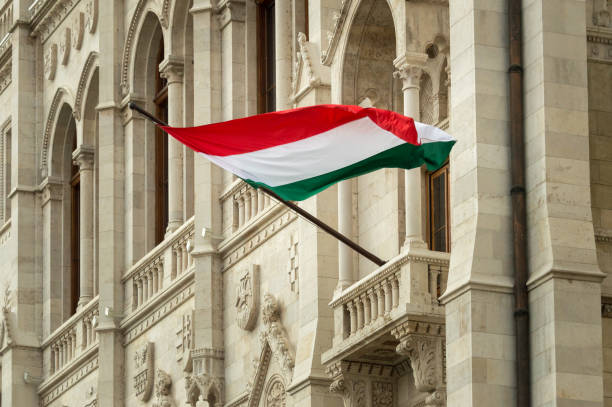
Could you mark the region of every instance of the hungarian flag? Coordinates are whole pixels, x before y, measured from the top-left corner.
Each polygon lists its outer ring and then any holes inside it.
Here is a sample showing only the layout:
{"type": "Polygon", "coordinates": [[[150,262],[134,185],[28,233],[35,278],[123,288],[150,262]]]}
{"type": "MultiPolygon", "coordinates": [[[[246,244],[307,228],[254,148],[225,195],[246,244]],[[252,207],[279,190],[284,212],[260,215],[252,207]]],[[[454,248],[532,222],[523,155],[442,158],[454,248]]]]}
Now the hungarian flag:
{"type": "Polygon", "coordinates": [[[429,170],[435,170],[445,162],[455,141],[450,135],[436,127],[416,122],[410,118],[387,110],[341,105],[318,105],[314,106],[263,114],[224,122],[189,128],[162,127],[166,132],[219,166],[233,173],[254,187],[267,187],[285,200],[303,200],[342,180],[354,177],[383,168],[415,168],[425,164],[429,170]]]}

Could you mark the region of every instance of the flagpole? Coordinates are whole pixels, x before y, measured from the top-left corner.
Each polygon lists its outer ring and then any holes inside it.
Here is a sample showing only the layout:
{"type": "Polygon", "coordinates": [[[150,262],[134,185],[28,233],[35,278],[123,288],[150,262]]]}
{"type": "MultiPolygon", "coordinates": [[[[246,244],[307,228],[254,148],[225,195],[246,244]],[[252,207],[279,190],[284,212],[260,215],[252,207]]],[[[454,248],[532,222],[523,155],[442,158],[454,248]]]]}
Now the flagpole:
{"type": "MultiPolygon", "coordinates": [[[[300,207],[296,204],[290,201],[285,200],[269,189],[261,186],[258,188],[273,198],[286,206],[324,231],[348,246],[380,267],[384,265],[386,262],[336,230],[300,207]]],[[[138,112],[154,123],[159,126],[168,126],[167,124],[158,119],[150,113],[136,105],[133,101],[128,104],[129,108],[138,112]]]]}

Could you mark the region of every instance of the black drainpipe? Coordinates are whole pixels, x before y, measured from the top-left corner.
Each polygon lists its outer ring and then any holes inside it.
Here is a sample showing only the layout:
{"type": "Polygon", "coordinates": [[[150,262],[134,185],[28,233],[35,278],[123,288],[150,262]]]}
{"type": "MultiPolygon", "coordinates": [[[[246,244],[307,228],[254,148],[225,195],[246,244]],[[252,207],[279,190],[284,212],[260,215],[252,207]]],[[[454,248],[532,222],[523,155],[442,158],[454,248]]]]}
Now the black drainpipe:
{"type": "Polygon", "coordinates": [[[509,78],[510,127],[511,147],[511,186],[512,206],[515,280],[514,285],[515,308],[514,312],[516,341],[517,407],[531,406],[530,371],[529,308],[527,286],[528,271],[526,231],[526,203],[523,104],[522,29],[522,0],[508,0],[509,36],[509,60],[510,66],[508,70],[509,78]]]}

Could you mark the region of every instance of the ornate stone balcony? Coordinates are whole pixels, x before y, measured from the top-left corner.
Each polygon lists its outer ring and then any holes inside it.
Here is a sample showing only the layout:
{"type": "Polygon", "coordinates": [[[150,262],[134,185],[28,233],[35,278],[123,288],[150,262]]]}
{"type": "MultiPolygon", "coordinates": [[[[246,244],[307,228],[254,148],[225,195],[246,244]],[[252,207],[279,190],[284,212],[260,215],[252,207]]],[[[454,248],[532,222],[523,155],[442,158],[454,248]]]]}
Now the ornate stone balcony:
{"type": "Polygon", "coordinates": [[[333,347],[322,355],[322,361],[327,367],[329,376],[334,380],[331,390],[341,394],[349,406],[354,395],[348,389],[356,386],[371,387],[369,393],[386,388],[400,375],[409,370],[411,363],[417,389],[429,394],[425,405],[435,405],[436,401],[444,398],[443,360],[429,360],[423,354],[431,351],[444,344],[444,309],[437,299],[445,291],[450,254],[417,249],[400,255],[362,279],[338,293],[330,304],[334,313],[334,328],[333,347]],[[422,360],[429,362],[419,364],[419,368],[415,368],[415,362],[422,360]],[[426,368],[427,372],[420,372],[420,367],[426,368]],[[428,382],[425,378],[436,377],[428,382]]]}
{"type": "Polygon", "coordinates": [[[98,297],[96,297],[52,333],[42,344],[45,377],[52,379],[56,376],[60,376],[65,369],[74,364],[78,364],[77,359],[81,359],[81,355],[89,354],[89,351],[97,347],[98,339],[95,329],[97,324],[98,310],[98,297]]]}
{"type": "Polygon", "coordinates": [[[127,271],[122,279],[124,286],[127,314],[135,312],[150,302],[162,292],[166,286],[183,274],[194,265],[191,253],[193,247],[194,227],[194,221],[192,217],[127,271]]]}
{"type": "Polygon", "coordinates": [[[233,234],[246,227],[260,218],[275,202],[271,198],[260,190],[256,190],[241,180],[236,180],[228,187],[221,197],[224,214],[223,221],[224,219],[224,237],[228,237],[233,234]]]}

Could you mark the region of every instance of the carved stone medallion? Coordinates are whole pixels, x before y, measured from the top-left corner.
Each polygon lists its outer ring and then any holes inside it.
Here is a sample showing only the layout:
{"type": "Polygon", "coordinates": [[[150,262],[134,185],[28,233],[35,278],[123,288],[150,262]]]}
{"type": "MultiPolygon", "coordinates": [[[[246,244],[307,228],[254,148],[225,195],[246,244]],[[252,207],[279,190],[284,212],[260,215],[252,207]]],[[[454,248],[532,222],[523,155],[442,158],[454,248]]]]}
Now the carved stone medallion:
{"type": "Polygon", "coordinates": [[[49,46],[45,53],[44,58],[44,69],[45,77],[49,80],[54,80],[57,68],[57,44],[53,43],[49,45],[49,46]]]}
{"type": "Polygon", "coordinates": [[[237,314],[236,321],[238,326],[243,329],[249,331],[253,329],[257,318],[259,299],[259,266],[252,264],[240,277],[236,293],[235,305],[237,314]]]}
{"type": "Polygon", "coordinates": [[[145,402],[149,400],[152,394],[154,379],[154,374],[153,357],[154,343],[149,342],[136,351],[134,359],[135,363],[134,386],[135,394],[139,400],[145,402]]]}

